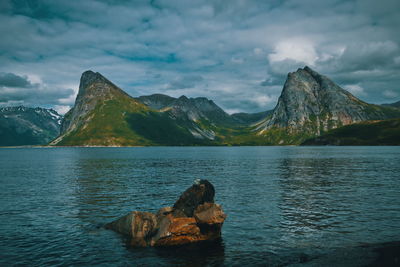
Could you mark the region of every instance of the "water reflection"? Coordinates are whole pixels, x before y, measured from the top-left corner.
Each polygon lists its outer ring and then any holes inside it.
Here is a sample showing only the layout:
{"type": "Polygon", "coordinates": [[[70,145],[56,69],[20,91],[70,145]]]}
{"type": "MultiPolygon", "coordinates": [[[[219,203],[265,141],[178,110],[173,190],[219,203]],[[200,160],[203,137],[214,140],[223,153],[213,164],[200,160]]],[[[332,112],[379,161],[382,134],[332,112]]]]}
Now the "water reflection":
{"type": "Polygon", "coordinates": [[[114,211],[109,208],[118,205],[125,206],[129,206],[129,200],[126,193],[127,186],[123,181],[116,173],[119,163],[113,160],[101,159],[92,159],[78,158],[75,164],[75,170],[76,180],[75,178],[73,188],[75,188],[76,205],[79,210],[78,217],[85,222],[90,222],[96,224],[101,223],[98,221],[101,217],[105,220],[112,217],[114,211]]]}
{"type": "Polygon", "coordinates": [[[400,155],[398,147],[337,147],[258,147],[158,148],[76,148],[34,149],[12,149],[0,150],[0,177],[3,188],[0,198],[0,266],[18,265],[127,266],[194,265],[222,265],[231,266],[276,265],[280,266],[307,261],[307,255],[313,255],[309,250],[327,253],[331,247],[350,247],[358,242],[371,243],[399,240],[400,210],[400,167],[400,155]],[[121,235],[96,226],[110,221],[132,210],[155,211],[160,207],[172,205],[187,186],[192,183],[194,178],[211,179],[217,190],[217,201],[222,204],[228,216],[223,228],[223,242],[212,245],[178,249],[158,249],[154,248],[138,249],[127,248],[121,235]]]}
{"type": "MultiPolygon", "coordinates": [[[[340,213],[351,213],[351,209],[343,196],[347,190],[351,190],[351,187],[354,181],[354,172],[351,171],[352,162],[343,158],[316,157],[312,158],[292,157],[281,158],[279,169],[279,181],[281,196],[279,204],[282,217],[280,228],[282,232],[282,237],[289,245],[299,247],[305,247],[310,246],[310,240],[316,240],[320,239],[333,228],[337,228],[341,223],[337,218],[335,214],[340,213]]],[[[321,245],[322,239],[320,244],[314,242],[313,245],[321,245]]]]}

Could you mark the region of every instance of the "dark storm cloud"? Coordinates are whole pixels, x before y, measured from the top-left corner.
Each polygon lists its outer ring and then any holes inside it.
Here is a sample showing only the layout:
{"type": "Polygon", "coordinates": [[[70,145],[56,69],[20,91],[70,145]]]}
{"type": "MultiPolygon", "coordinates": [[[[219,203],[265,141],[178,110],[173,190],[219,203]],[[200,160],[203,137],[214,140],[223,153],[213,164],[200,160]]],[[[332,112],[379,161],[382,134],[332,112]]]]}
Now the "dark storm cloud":
{"type": "Polygon", "coordinates": [[[104,1],[83,0],[79,1],[46,0],[34,1],[24,0],[16,1],[4,1],[0,3],[0,33],[3,38],[0,42],[0,72],[12,73],[19,77],[37,77],[41,85],[30,92],[41,96],[21,97],[23,85],[14,95],[9,89],[6,102],[2,91],[2,103],[25,101],[58,105],[66,109],[73,101],[69,87],[77,91],[80,73],[88,69],[100,72],[132,95],[158,93],[165,93],[175,96],[185,94],[190,97],[206,96],[230,111],[259,111],[273,108],[288,73],[306,65],[328,76],[366,101],[377,103],[394,101],[400,98],[399,78],[400,60],[400,37],[398,30],[400,23],[400,2],[396,0],[374,1],[370,0],[348,1],[331,0],[321,1],[314,0],[260,1],[253,0],[207,1],[202,0],[104,1]]]}
{"type": "Polygon", "coordinates": [[[5,73],[1,72],[0,75],[0,87],[20,87],[25,88],[32,87],[32,85],[28,79],[26,78],[28,77],[22,77],[18,75],[16,75],[12,73],[5,73]]]}
{"type": "Polygon", "coordinates": [[[23,104],[31,106],[46,105],[46,106],[50,104],[58,106],[56,105],[72,104],[71,97],[74,96],[74,90],[70,89],[61,89],[49,88],[46,84],[40,83],[33,83],[26,77],[22,77],[12,73],[0,73],[0,105],[4,105],[9,104],[14,105],[19,105],[23,104]]]}

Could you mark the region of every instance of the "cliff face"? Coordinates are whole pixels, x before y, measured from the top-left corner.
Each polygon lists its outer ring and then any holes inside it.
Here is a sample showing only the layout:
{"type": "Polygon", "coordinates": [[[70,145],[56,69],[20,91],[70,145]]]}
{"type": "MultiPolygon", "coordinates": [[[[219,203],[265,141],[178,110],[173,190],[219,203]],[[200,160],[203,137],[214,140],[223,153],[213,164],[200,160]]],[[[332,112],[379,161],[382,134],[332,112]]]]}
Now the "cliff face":
{"type": "Polygon", "coordinates": [[[84,72],[81,77],[80,82],[79,91],[74,106],[66,115],[61,127],[61,134],[65,134],[76,129],[81,125],[87,123],[90,118],[87,115],[95,108],[98,103],[120,96],[124,96],[129,98],[131,97],[99,73],[95,73],[89,70],[84,72]]]}
{"type": "Polygon", "coordinates": [[[74,106],[65,116],[61,128],[61,135],[50,144],[55,145],[104,145],[108,146],[121,145],[133,145],[146,144],[146,139],[139,142],[136,134],[129,126],[126,120],[126,114],[149,110],[146,106],[135,100],[99,73],[95,73],[91,71],[86,71],[81,75],[79,90],[74,106]]]}
{"type": "Polygon", "coordinates": [[[303,133],[312,136],[319,135],[325,131],[353,123],[367,120],[386,119],[392,116],[391,111],[380,106],[365,103],[337,85],[328,78],[314,71],[307,66],[303,69],[299,69],[295,72],[289,73],[282,92],[277,104],[271,116],[263,120],[257,127],[258,134],[265,134],[268,130],[279,128],[284,129],[289,134],[303,133]]]}
{"type": "Polygon", "coordinates": [[[0,146],[36,145],[44,145],[56,137],[57,137],[60,131],[60,127],[62,116],[52,109],[38,108],[31,108],[21,106],[17,107],[8,107],[0,108],[0,146]]]}
{"type": "Polygon", "coordinates": [[[90,71],[86,71],[82,75],[78,94],[73,108],[66,114],[62,124],[61,135],[50,144],[53,145],[71,145],[92,146],[96,145],[109,146],[166,145],[181,145],[198,144],[214,140],[216,134],[210,129],[201,123],[202,119],[207,119],[199,107],[206,109],[207,105],[193,103],[192,99],[181,97],[177,99],[163,95],[155,95],[148,97],[133,98],[100,74],[90,71]]]}

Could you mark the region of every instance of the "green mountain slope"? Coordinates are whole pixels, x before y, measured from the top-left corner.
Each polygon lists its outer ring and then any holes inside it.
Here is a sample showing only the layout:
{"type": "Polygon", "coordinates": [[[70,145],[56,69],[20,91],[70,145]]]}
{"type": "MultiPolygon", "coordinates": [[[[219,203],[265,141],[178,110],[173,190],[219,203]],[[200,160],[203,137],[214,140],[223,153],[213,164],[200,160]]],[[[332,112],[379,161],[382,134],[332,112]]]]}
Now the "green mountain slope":
{"type": "Polygon", "coordinates": [[[65,116],[62,124],[60,136],[50,143],[51,145],[64,146],[137,146],[160,145],[210,145],[214,144],[214,135],[209,138],[204,138],[208,132],[212,132],[207,129],[203,129],[201,124],[196,121],[189,120],[186,116],[179,117],[173,116],[169,113],[153,109],[127,94],[100,74],[91,71],[87,71],[82,74],[79,92],[74,106],[65,116]]]}
{"type": "Polygon", "coordinates": [[[341,146],[351,145],[400,145],[400,119],[389,119],[391,120],[375,121],[369,121],[357,123],[332,130],[318,137],[307,140],[301,145],[343,145],[341,146]]]}
{"type": "Polygon", "coordinates": [[[132,129],[127,121],[128,116],[133,113],[141,113],[150,112],[149,108],[131,97],[100,74],[89,71],[82,74],[79,91],[74,107],[66,114],[62,124],[61,135],[51,143],[51,145],[66,146],[92,146],[96,145],[103,146],[124,146],[149,145],[153,144],[151,141],[139,135],[132,129]]]}

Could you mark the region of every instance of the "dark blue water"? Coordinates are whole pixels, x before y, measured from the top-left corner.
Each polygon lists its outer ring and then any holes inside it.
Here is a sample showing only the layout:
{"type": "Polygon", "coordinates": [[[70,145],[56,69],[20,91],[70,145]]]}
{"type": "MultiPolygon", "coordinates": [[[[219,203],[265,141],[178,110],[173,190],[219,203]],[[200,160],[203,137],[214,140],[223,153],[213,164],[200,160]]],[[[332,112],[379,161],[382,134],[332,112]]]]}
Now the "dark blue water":
{"type": "Polygon", "coordinates": [[[304,255],[317,255],[333,249],[362,244],[400,240],[400,147],[149,147],[145,148],[34,148],[0,149],[0,266],[25,264],[38,266],[77,265],[143,266],[166,265],[218,265],[251,264],[282,265],[299,262],[304,255]],[[196,178],[209,179],[216,187],[216,201],[222,204],[228,216],[223,228],[223,240],[217,243],[170,249],[143,248],[135,249],[127,247],[123,237],[101,227],[106,223],[133,210],[156,211],[161,207],[172,205],[179,196],[196,178]]]}

